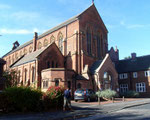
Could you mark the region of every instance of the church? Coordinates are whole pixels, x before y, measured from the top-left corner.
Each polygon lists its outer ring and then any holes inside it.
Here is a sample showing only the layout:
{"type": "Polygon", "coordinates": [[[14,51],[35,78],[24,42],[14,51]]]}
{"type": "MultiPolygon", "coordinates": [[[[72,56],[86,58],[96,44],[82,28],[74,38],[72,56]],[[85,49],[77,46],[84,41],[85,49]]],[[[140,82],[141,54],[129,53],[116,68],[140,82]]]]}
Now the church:
{"type": "Polygon", "coordinates": [[[119,86],[118,85],[118,74],[115,68],[115,61],[119,60],[119,55],[117,47],[115,50],[112,48],[108,51],[108,31],[94,4],[94,3],[85,10],[79,14],[71,18],[59,25],[39,35],[35,31],[33,39],[20,46],[17,40],[13,45],[12,50],[2,57],[6,62],[3,70],[9,70],[13,69],[18,71],[19,80],[18,84],[26,86],[36,87],[34,88],[40,87],[42,91],[46,91],[50,86],[59,86],[70,87],[72,90],[72,92],[79,88],[87,88],[92,89],[95,91],[102,89],[110,89],[117,90],[119,86]]]}

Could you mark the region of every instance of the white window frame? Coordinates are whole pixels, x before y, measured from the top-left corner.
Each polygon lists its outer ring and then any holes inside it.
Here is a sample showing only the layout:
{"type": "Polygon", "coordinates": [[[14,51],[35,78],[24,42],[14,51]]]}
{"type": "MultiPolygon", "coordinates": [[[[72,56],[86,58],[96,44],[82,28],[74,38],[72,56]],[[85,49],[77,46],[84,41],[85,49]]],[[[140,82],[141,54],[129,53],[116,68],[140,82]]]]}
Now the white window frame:
{"type": "Polygon", "coordinates": [[[128,78],[128,74],[126,73],[121,73],[123,74],[119,74],[119,79],[127,79],[128,78]]]}
{"type": "Polygon", "coordinates": [[[120,92],[122,92],[123,93],[128,91],[128,84],[120,84],[120,92]]]}
{"type": "Polygon", "coordinates": [[[145,73],[145,77],[146,77],[150,76],[150,71],[149,70],[144,72],[145,73]]]}
{"type": "Polygon", "coordinates": [[[42,84],[43,89],[47,89],[49,87],[49,83],[47,78],[46,80],[43,80],[43,86],[42,84]]]}
{"type": "Polygon", "coordinates": [[[145,82],[140,82],[142,83],[136,83],[136,92],[146,92],[146,86],[145,82]]]}
{"type": "Polygon", "coordinates": [[[137,72],[133,72],[133,78],[137,78],[138,76],[137,72]]]}

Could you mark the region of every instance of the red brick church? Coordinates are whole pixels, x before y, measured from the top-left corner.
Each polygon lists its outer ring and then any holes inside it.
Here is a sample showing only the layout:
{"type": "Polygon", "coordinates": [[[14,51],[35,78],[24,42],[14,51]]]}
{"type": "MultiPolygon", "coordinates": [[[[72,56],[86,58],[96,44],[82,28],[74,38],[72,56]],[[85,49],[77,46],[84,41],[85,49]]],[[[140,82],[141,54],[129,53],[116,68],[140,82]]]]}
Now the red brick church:
{"type": "Polygon", "coordinates": [[[18,83],[25,86],[40,87],[43,91],[47,90],[49,86],[67,86],[71,87],[72,91],[78,88],[90,88],[96,91],[99,89],[106,89],[110,88],[114,90],[118,89],[118,75],[114,64],[115,60],[118,60],[118,49],[114,50],[113,48],[108,52],[108,40],[107,36],[108,32],[106,27],[99,14],[94,4],[93,4],[81,13],[77,15],[57,26],[51,29],[40,35],[36,33],[31,41],[26,42],[25,44],[21,45],[16,41],[13,45],[12,50],[2,57],[7,62],[3,69],[7,70],[14,69],[18,71],[19,79],[18,83]]]}

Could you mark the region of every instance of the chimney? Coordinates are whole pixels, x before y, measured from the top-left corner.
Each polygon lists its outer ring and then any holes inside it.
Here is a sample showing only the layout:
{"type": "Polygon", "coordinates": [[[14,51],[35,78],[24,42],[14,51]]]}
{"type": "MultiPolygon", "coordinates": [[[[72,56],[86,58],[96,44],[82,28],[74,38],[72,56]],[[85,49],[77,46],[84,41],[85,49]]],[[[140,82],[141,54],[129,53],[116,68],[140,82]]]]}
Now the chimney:
{"type": "Polygon", "coordinates": [[[131,53],[131,58],[134,60],[136,57],[136,53],[131,53]]]}
{"type": "Polygon", "coordinates": [[[119,61],[119,51],[117,47],[117,45],[115,49],[116,57],[116,61],[119,61]]]}
{"type": "Polygon", "coordinates": [[[36,51],[37,40],[38,38],[38,33],[36,32],[34,33],[33,42],[33,52],[36,51]]]}

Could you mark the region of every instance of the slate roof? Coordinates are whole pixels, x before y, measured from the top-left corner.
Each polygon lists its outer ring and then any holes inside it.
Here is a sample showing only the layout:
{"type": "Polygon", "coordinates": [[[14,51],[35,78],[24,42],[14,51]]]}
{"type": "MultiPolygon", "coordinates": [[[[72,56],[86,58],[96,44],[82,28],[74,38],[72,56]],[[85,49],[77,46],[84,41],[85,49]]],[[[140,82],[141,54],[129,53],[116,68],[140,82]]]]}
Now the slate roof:
{"type": "Polygon", "coordinates": [[[92,65],[90,69],[90,71],[93,75],[99,67],[102,62],[102,60],[97,60],[99,61],[95,61],[92,65]]]}
{"type": "Polygon", "coordinates": [[[119,73],[125,73],[129,72],[142,71],[150,69],[150,55],[148,55],[146,56],[137,57],[133,60],[134,59],[120,60],[120,61],[116,63],[116,69],[118,72],[119,73]]]}
{"type": "Polygon", "coordinates": [[[17,66],[31,62],[36,60],[37,57],[51,45],[51,44],[46,47],[38,50],[37,50],[34,52],[28,54],[19,59],[12,65],[11,66],[12,68],[17,66]]]}
{"type": "MultiPolygon", "coordinates": [[[[93,4],[90,6],[85,10],[79,14],[71,18],[66,21],[51,29],[38,36],[38,40],[39,39],[57,30],[75,21],[79,19],[80,15],[84,13],[86,11],[93,5],[95,4],[93,4]]],[[[2,58],[16,51],[21,49],[21,48],[25,47],[33,42],[32,40],[31,40],[27,42],[17,48],[13,50],[12,50],[3,56],[2,58]]]]}

